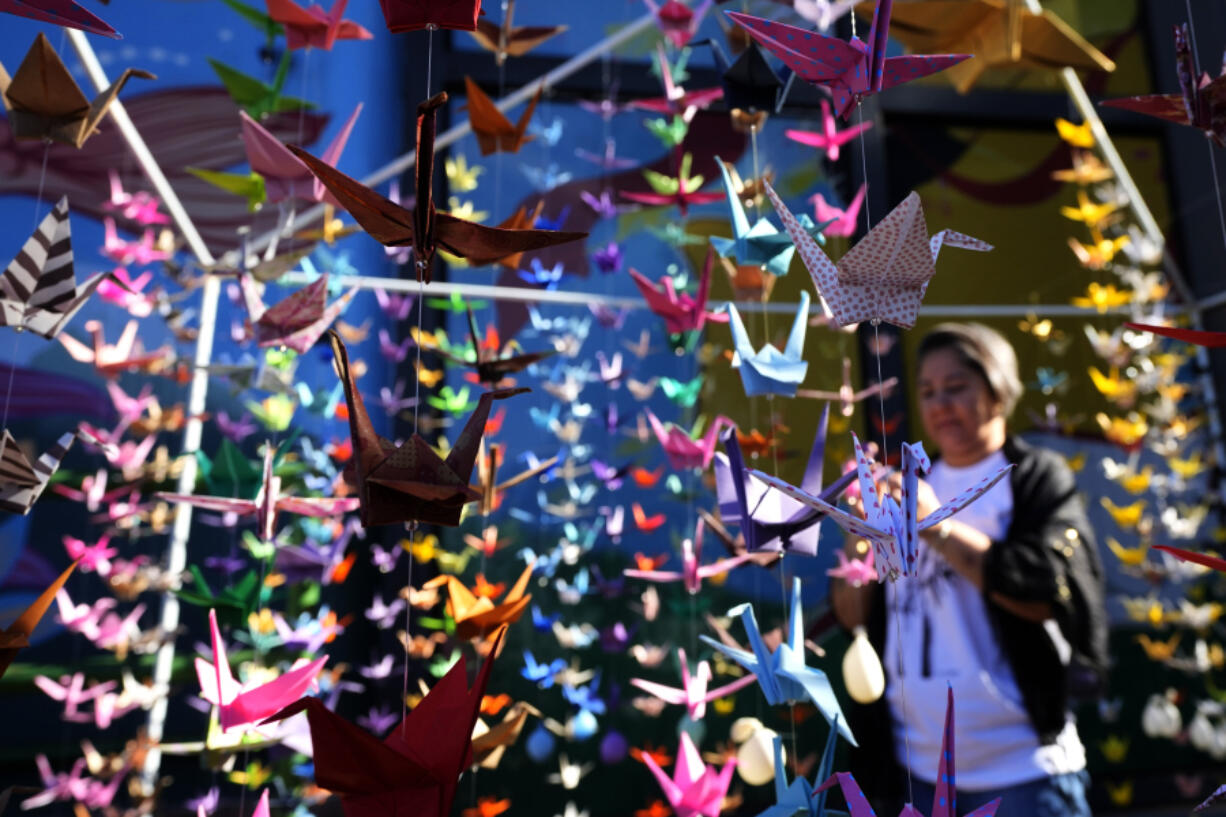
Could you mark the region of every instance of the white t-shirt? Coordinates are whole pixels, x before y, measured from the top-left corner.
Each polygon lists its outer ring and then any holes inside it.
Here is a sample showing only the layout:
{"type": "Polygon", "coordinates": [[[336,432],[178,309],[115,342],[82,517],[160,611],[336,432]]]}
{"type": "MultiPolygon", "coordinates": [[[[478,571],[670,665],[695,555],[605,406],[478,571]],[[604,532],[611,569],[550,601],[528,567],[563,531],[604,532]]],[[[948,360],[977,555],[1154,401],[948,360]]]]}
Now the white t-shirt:
{"type": "MultiPolygon", "coordinates": [[[[1079,771],[1085,767],[1085,753],[1071,716],[1054,744],[1042,747],[1030,722],[1010,666],[993,633],[982,593],[921,540],[916,576],[888,583],[885,664],[892,682],[887,689],[898,761],[917,778],[935,784],[944,723],[947,684],[953,687],[955,706],[956,775],[959,789],[982,791],[1012,786],[1055,774],[1079,771]]],[[[1010,481],[1006,478],[953,517],[998,541],[1005,536],[1012,517],[1013,499],[1010,481]]],[[[1002,450],[971,466],[958,469],[937,461],[927,479],[940,502],[948,501],[1008,463],[1002,450]]]]}

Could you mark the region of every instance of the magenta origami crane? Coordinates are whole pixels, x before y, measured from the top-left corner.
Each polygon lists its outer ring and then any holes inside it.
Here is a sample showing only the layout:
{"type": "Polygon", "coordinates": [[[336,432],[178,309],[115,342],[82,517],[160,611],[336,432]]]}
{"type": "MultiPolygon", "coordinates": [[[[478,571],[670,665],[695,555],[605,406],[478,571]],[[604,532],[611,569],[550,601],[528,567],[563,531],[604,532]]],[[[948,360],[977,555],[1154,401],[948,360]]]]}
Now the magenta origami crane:
{"type": "Polygon", "coordinates": [[[631,102],[629,107],[667,115],[680,116],[687,124],[691,122],[699,109],[704,109],[724,95],[723,87],[715,87],[688,92],[674,81],[671,65],[661,44],[657,49],[656,59],[665,93],[663,97],[640,99],[631,102]]]}
{"type": "MultiPolygon", "coordinates": [[[[342,206],[308,168],[280,141],[244,111],[239,111],[242,122],[242,136],[251,170],[264,177],[267,200],[276,203],[293,199],[329,203],[338,207],[342,206]]],[[[360,102],[322,155],[323,160],[331,166],[338,162],[362,108],[360,102]]]]}
{"type": "Polygon", "coordinates": [[[736,763],[735,759],[730,759],[718,773],[703,762],[689,734],[682,731],[672,780],[667,776],[649,753],[643,752],[642,761],[655,777],[677,817],[695,817],[700,814],[706,817],[718,817],[728,790],[736,763]]]}
{"type": "Polygon", "coordinates": [[[840,131],[837,126],[837,122],[831,111],[828,100],[822,99],[820,103],[822,115],[822,130],[817,132],[792,129],[785,130],[785,136],[802,144],[823,150],[830,161],[836,161],[840,158],[840,147],[874,126],[872,122],[864,122],[840,131]]]}
{"type": "MultiPolygon", "coordinates": [[[[949,687],[943,736],[933,801],[930,817],[957,817],[956,806],[956,790],[954,726],[954,701],[952,689],[949,687]]],[[[815,789],[815,794],[825,791],[837,784],[846,800],[851,817],[875,817],[875,813],[852,774],[845,772],[837,772],[815,789]]],[[[994,817],[1001,801],[999,797],[968,813],[967,817],[994,817]]],[[[922,813],[911,803],[906,803],[900,813],[900,817],[923,817],[922,813]]]]}
{"type": "Polygon", "coordinates": [[[1102,101],[1100,104],[1129,110],[1199,129],[1219,147],[1226,147],[1226,72],[1213,80],[1204,72],[1198,79],[1187,22],[1174,27],[1176,66],[1181,92],[1177,94],[1140,96],[1102,101]]]}
{"type": "Polygon", "coordinates": [[[350,289],[331,304],[327,304],[328,274],[324,274],[312,282],[271,307],[266,307],[255,283],[248,274],[239,274],[239,283],[259,347],[287,347],[301,354],[306,352],[347,308],[360,289],[356,287],[350,289]]]}
{"type": "Polygon", "coordinates": [[[629,271],[631,278],[638,287],[651,311],[663,318],[668,332],[674,334],[701,330],[707,320],[724,323],[728,320],[727,314],[717,314],[706,311],[714,254],[709,248],[699,280],[697,293],[694,297],[684,292],[677,293],[672,275],[663,275],[657,285],[633,268],[629,271]]]}
{"type": "Polygon", "coordinates": [[[874,553],[870,548],[863,559],[855,558],[849,559],[842,550],[835,550],[839,565],[826,571],[826,575],[841,579],[854,587],[859,587],[880,579],[874,567],[874,553]]]}
{"type": "Polygon", "coordinates": [[[83,775],[87,768],[88,762],[86,758],[79,758],[74,764],[70,772],[54,772],[47,757],[39,753],[35,759],[44,790],[22,801],[22,810],[34,809],[57,801],[79,803],[87,809],[104,809],[109,807],[131,768],[130,762],[106,781],[83,775]]]}
{"type": "Polygon", "coordinates": [[[881,221],[835,264],[797,220],[768,183],[764,188],[801,254],[818,293],[830,308],[836,321],[843,326],[877,318],[906,329],[913,328],[928,283],[935,273],[935,263],[943,244],[978,251],[991,251],[992,245],[952,230],[942,230],[929,238],[919,194],[913,192],[881,221]]]}
{"type": "Polygon", "coordinates": [[[660,583],[683,582],[686,590],[692,595],[700,591],[703,580],[725,573],[741,564],[754,558],[753,554],[744,554],[719,560],[708,565],[701,564],[703,542],[705,527],[703,520],[698,519],[693,540],[686,538],[681,541],[682,557],[682,569],[678,571],[646,570],[629,569],[622,571],[625,576],[660,583]]]}
{"type": "Polygon", "coordinates": [[[197,674],[201,687],[201,697],[219,708],[219,724],[224,731],[262,721],[299,698],[315,686],[316,678],[328,659],[324,656],[308,662],[301,659],[288,671],[271,681],[264,683],[249,682],[241,685],[232,675],[214,610],[210,609],[209,617],[211,638],[215,665],[197,656],[195,663],[197,674]]]}
{"type": "Polygon", "coordinates": [[[703,17],[712,4],[714,0],[702,0],[696,8],[691,8],[680,0],[666,0],[662,5],[652,0],[644,0],[649,10],[655,18],[661,32],[673,46],[679,49],[685,47],[695,35],[703,17]]]}
{"type": "Polygon", "coordinates": [[[0,0],[0,13],[5,13],[101,35],[117,39],[121,38],[120,34],[108,24],[77,3],[72,0],[0,0]]]}
{"type": "Polygon", "coordinates": [[[814,204],[815,212],[814,218],[818,224],[830,222],[823,230],[823,235],[830,237],[848,237],[853,236],[857,228],[858,216],[866,195],[866,185],[862,185],[846,208],[839,208],[828,203],[821,193],[816,193],[808,200],[814,204]]]}
{"type": "Polygon", "coordinates": [[[686,653],[683,648],[677,648],[677,654],[681,669],[683,688],[679,689],[639,678],[631,678],[630,684],[669,704],[685,706],[689,717],[693,722],[704,718],[707,703],[731,694],[756,682],[757,678],[752,674],[748,674],[726,685],[712,689],[707,688],[713,674],[709,664],[706,660],[698,662],[694,675],[690,674],[686,653]]]}
{"type": "Polygon", "coordinates": [[[650,409],[644,409],[652,430],[663,448],[672,468],[678,470],[689,468],[706,468],[711,462],[720,430],[726,426],[732,427],[736,424],[724,415],[718,415],[703,437],[695,439],[683,429],[671,423],[666,428],[650,409]]]}
{"type": "Polygon", "coordinates": [[[933,74],[968,59],[971,55],[915,55],[886,57],[886,53],[893,0],[878,0],[867,43],[856,37],[846,41],[815,32],[737,12],[725,12],[760,44],[778,57],[801,78],[813,84],[824,86],[831,92],[838,114],[846,120],[852,110],[864,98],[889,88],[933,74]]]}
{"type": "Polygon", "coordinates": [[[305,8],[290,0],[265,0],[269,17],[284,26],[288,49],[318,48],[330,51],[336,40],[365,40],[374,38],[372,33],[354,21],[342,19],[349,0],[335,0],[331,10],[325,12],[321,6],[313,5],[305,8]]]}
{"type": "Polygon", "coordinates": [[[160,492],[155,496],[159,499],[174,503],[184,503],[222,513],[234,513],[240,516],[256,515],[258,532],[262,541],[269,542],[274,539],[278,511],[314,517],[329,517],[356,510],[361,502],[357,497],[334,498],[285,496],[281,494],[281,479],[273,474],[274,447],[268,444],[265,449],[262,485],[254,500],[160,492]]]}

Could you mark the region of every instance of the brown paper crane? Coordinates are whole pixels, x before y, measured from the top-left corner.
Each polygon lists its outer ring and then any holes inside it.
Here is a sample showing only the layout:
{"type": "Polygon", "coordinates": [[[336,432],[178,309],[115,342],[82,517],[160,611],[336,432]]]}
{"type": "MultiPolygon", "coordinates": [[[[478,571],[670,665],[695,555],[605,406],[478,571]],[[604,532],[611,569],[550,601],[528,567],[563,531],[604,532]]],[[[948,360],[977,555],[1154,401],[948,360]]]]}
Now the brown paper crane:
{"type": "Polygon", "coordinates": [[[289,146],[290,150],[301,159],[366,232],[386,246],[412,245],[414,252],[418,279],[430,283],[432,261],[437,248],[462,258],[496,259],[527,251],[536,250],[585,238],[587,233],[524,229],[505,229],[477,224],[435,210],[432,187],[437,109],[447,101],[447,93],[441,93],[419,105],[417,119],[416,206],[407,210],[296,146],[289,146]]]}
{"type": "Polygon", "coordinates": [[[465,76],[465,80],[469,121],[483,156],[499,152],[516,153],[524,144],[536,138],[525,133],[543,89],[542,85],[525,108],[517,124],[512,124],[470,77],[465,76]]]}
{"type": "Polygon", "coordinates": [[[458,526],[464,504],[482,499],[482,492],[469,484],[492,401],[531,391],[526,388],[504,389],[482,394],[475,409],[445,459],[440,457],[423,437],[416,433],[398,446],[375,433],[351,370],[346,347],[335,330],[329,330],[336,366],[343,385],[349,416],[353,455],[347,474],[357,490],[360,501],[360,518],[364,527],[415,521],[453,527],[458,526]]]}
{"type": "Polygon", "coordinates": [[[504,19],[501,25],[484,19],[478,19],[472,35],[481,47],[494,53],[497,64],[503,64],[507,56],[522,56],[549,39],[567,30],[566,25],[542,26],[513,26],[512,22],[514,13],[515,0],[506,0],[504,19]]]}
{"type": "Polygon", "coordinates": [[[87,98],[45,36],[40,32],[14,75],[10,77],[4,67],[0,64],[0,96],[11,123],[15,138],[25,140],[51,140],[79,148],[97,129],[98,124],[122,88],[130,78],[156,79],[155,75],[138,69],[126,69],[110,86],[91,101],[87,98]]]}

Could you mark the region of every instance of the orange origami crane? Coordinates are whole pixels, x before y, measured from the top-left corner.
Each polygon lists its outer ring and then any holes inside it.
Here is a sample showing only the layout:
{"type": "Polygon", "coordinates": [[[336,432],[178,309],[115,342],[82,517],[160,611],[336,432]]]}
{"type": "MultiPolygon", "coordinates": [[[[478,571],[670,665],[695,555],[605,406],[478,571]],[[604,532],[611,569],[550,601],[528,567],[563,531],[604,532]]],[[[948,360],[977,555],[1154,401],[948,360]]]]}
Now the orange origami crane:
{"type": "MultiPolygon", "coordinates": [[[[462,657],[383,741],[330,711],[319,698],[302,698],[271,717],[265,723],[282,720],[306,710],[314,749],[315,784],[340,796],[346,817],[448,817],[461,774],[473,764],[472,734],[492,668],[492,658],[484,661],[472,690],[467,688],[466,660],[462,657]]],[[[494,634],[495,646],[502,641],[505,628],[494,634]]]]}
{"type": "Polygon", "coordinates": [[[542,26],[513,26],[512,22],[514,13],[515,0],[503,0],[504,18],[501,25],[482,19],[476,20],[476,30],[471,33],[481,47],[494,53],[497,64],[502,65],[507,56],[522,56],[550,38],[567,30],[566,25],[542,26]]]}
{"type": "Polygon", "coordinates": [[[508,709],[501,723],[490,728],[478,719],[473,737],[474,763],[484,769],[494,769],[498,767],[507,747],[515,743],[521,734],[529,716],[543,717],[540,711],[528,703],[514,702],[508,709]]]}
{"type": "Polygon", "coordinates": [[[296,146],[288,147],[311,171],[368,234],[386,246],[413,246],[418,280],[431,281],[431,267],[436,248],[461,258],[494,259],[586,238],[586,233],[528,229],[506,229],[481,225],[435,210],[432,187],[437,110],[447,101],[447,93],[441,93],[418,105],[417,123],[416,204],[412,210],[402,207],[296,146]]]}
{"type": "Polygon", "coordinates": [[[524,144],[536,138],[525,133],[543,89],[541,85],[524,110],[517,124],[512,124],[472,79],[466,76],[465,82],[470,125],[477,139],[482,155],[487,156],[497,152],[516,153],[524,144]]]}
{"type": "Polygon", "coordinates": [[[532,574],[533,564],[529,563],[525,568],[516,582],[498,605],[490,597],[480,597],[474,593],[457,577],[443,574],[424,584],[423,589],[446,586],[449,596],[445,611],[455,620],[457,639],[468,640],[483,637],[518,619],[531,601],[531,594],[524,595],[532,574]]]}
{"type": "Polygon", "coordinates": [[[458,526],[464,504],[482,499],[482,492],[469,484],[492,401],[528,392],[528,388],[506,389],[483,393],[445,460],[417,433],[398,446],[375,432],[350,367],[346,346],[334,330],[329,330],[336,367],[344,388],[354,454],[347,471],[348,480],[356,487],[361,504],[360,517],[364,527],[405,522],[414,520],[451,527],[458,526]]]}
{"type": "Polygon", "coordinates": [[[54,599],[76,567],[78,562],[74,562],[46,589],[26,609],[17,619],[0,633],[0,678],[15,659],[19,650],[28,646],[30,637],[54,599]]]}

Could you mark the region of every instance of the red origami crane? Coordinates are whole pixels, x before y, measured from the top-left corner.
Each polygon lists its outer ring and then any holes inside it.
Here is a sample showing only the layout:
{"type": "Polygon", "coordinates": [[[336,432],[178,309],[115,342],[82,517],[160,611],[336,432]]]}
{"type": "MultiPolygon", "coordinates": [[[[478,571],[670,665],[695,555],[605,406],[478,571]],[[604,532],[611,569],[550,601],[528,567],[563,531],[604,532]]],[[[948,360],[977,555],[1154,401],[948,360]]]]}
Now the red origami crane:
{"type": "Polygon", "coordinates": [[[361,521],[364,527],[417,520],[449,527],[458,526],[464,504],[482,499],[482,492],[469,484],[492,401],[531,391],[526,388],[502,389],[482,394],[475,409],[445,459],[439,457],[426,440],[416,433],[399,446],[381,437],[375,432],[351,371],[346,347],[335,330],[329,330],[336,365],[344,388],[354,451],[349,474],[358,491],[361,521]]]}
{"type": "Polygon", "coordinates": [[[667,331],[672,334],[701,330],[706,321],[727,322],[727,314],[716,314],[706,311],[714,253],[709,248],[700,277],[696,296],[677,292],[671,275],[662,276],[658,286],[636,270],[631,269],[630,274],[651,310],[664,319],[667,331]]]}
{"type": "Polygon", "coordinates": [[[470,222],[435,210],[432,187],[437,110],[447,101],[447,93],[441,93],[418,105],[415,175],[416,183],[416,205],[411,210],[400,206],[299,148],[291,145],[290,150],[310,168],[317,178],[368,234],[386,246],[413,246],[418,279],[430,283],[432,261],[437,248],[463,258],[499,259],[517,253],[539,249],[585,238],[587,233],[526,229],[503,229],[470,222]]]}
{"type": "Polygon", "coordinates": [[[1220,147],[1226,147],[1226,72],[1212,80],[1206,72],[1197,79],[1194,57],[1191,49],[1188,25],[1184,23],[1174,28],[1177,73],[1181,90],[1181,94],[1151,95],[1103,101],[1101,104],[1134,111],[1180,124],[1191,126],[1201,130],[1220,147]]]}
{"type": "Polygon", "coordinates": [[[349,0],[335,0],[331,10],[325,12],[321,6],[315,5],[305,8],[290,0],[265,0],[270,18],[284,26],[288,47],[292,50],[314,47],[330,51],[336,40],[365,40],[374,38],[372,33],[357,23],[342,19],[349,0]]]}
{"type": "Polygon", "coordinates": [[[643,0],[655,18],[658,27],[671,44],[677,48],[684,48],[696,33],[703,17],[712,4],[714,0],[702,0],[697,9],[693,9],[679,0],[668,0],[660,5],[653,0],[643,0]]]}
{"type": "Polygon", "coordinates": [[[387,27],[393,33],[427,29],[448,29],[474,32],[477,27],[477,17],[482,14],[481,0],[380,0],[387,27]]]}
{"type": "Polygon", "coordinates": [[[264,722],[279,721],[306,710],[314,749],[315,783],[341,797],[345,817],[448,817],[461,774],[473,764],[472,736],[493,663],[506,630],[505,626],[494,635],[494,647],[478,673],[474,686],[468,690],[466,660],[462,657],[388,736],[382,741],[327,709],[319,698],[305,697],[281,710],[264,722]]]}
{"type": "Polygon", "coordinates": [[[239,277],[240,286],[259,347],[285,346],[303,355],[315,343],[332,322],[342,314],[359,291],[355,286],[343,294],[330,305],[327,304],[328,275],[324,274],[311,283],[270,307],[266,306],[254,282],[248,274],[242,273],[239,277]]]}

